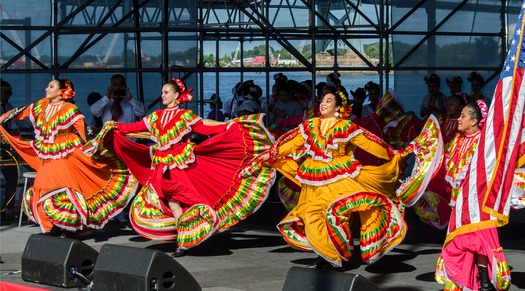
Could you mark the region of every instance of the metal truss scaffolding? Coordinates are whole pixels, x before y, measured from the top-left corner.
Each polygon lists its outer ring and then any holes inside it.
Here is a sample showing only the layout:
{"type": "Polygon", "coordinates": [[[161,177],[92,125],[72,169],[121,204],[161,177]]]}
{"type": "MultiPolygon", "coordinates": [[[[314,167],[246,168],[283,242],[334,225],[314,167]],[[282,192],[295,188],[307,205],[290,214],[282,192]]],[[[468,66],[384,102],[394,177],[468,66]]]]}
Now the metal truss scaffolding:
{"type": "Polygon", "coordinates": [[[253,73],[265,75],[264,84],[260,84],[267,96],[271,90],[272,76],[277,72],[305,72],[314,83],[322,81],[321,76],[333,71],[349,75],[368,75],[385,89],[391,85],[408,103],[425,94],[424,84],[414,87],[414,83],[422,83],[422,76],[430,72],[465,75],[474,70],[484,73],[489,87],[497,78],[506,53],[507,37],[521,5],[521,1],[478,0],[180,0],[26,0],[2,2],[0,61],[2,77],[16,83],[20,103],[34,102],[52,77],[64,76],[76,80],[77,94],[86,95],[95,88],[102,92],[115,72],[125,74],[130,84],[134,84],[133,94],[152,108],[158,104],[161,84],[175,75],[197,89],[198,113],[203,113],[205,95],[209,92],[225,91],[224,76],[228,73],[240,81],[253,73]]]}

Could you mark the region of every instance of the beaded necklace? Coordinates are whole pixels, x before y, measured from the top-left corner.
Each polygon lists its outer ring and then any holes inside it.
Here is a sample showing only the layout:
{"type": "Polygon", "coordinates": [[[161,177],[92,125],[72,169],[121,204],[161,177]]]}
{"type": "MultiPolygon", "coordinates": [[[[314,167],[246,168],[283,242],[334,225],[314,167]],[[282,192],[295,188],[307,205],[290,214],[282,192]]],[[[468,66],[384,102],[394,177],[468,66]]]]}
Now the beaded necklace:
{"type": "Polygon", "coordinates": [[[324,139],[326,138],[326,134],[332,130],[332,129],[342,120],[336,117],[325,118],[321,116],[319,119],[318,128],[319,136],[324,139]]]}

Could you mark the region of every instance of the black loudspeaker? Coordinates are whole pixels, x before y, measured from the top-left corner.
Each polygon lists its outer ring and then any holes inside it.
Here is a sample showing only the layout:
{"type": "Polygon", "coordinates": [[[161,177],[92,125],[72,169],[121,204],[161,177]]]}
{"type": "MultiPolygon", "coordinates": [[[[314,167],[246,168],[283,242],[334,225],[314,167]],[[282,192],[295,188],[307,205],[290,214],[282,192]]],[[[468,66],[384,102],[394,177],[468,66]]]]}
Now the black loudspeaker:
{"type": "Polygon", "coordinates": [[[163,252],[154,250],[107,244],[101,248],[98,260],[95,265],[94,274],[94,290],[99,291],[167,291],[171,290],[182,291],[201,291],[201,287],[189,272],[175,260],[163,252]]]}
{"type": "Polygon", "coordinates": [[[77,240],[72,239],[55,237],[39,234],[34,234],[29,237],[22,256],[22,280],[63,287],[78,287],[88,285],[93,279],[93,274],[94,266],[98,256],[98,252],[89,246],[77,240]]]}
{"type": "Polygon", "coordinates": [[[295,291],[299,290],[320,291],[324,291],[328,290],[333,291],[374,291],[378,290],[378,287],[361,275],[334,271],[295,267],[292,267],[288,272],[282,291],[295,291]]]}

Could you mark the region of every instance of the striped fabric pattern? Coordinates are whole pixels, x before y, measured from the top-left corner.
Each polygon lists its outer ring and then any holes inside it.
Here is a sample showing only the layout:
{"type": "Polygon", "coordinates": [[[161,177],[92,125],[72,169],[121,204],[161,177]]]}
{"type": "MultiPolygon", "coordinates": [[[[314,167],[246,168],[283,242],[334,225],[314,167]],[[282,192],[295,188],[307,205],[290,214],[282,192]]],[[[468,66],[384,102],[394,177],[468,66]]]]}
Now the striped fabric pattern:
{"type": "MultiPolygon", "coordinates": [[[[505,262],[498,261],[495,257],[494,259],[492,268],[493,270],[492,278],[496,278],[492,281],[498,290],[508,290],[510,287],[510,279],[511,271],[509,265],[505,262]]],[[[435,274],[435,278],[436,282],[444,285],[443,291],[461,291],[466,290],[458,285],[448,278],[446,271],[444,267],[445,266],[443,258],[439,256],[435,274]]]]}
{"type": "MultiPolygon", "coordinates": [[[[457,204],[451,218],[446,243],[460,234],[491,227],[501,226],[508,223],[511,195],[515,171],[520,155],[523,151],[522,143],[523,139],[525,103],[525,85],[523,81],[525,62],[523,35],[525,30],[524,11],[525,3],[520,13],[515,32],[512,36],[512,42],[498,83],[496,87],[485,125],[482,131],[477,150],[473,157],[468,174],[459,193],[460,197],[468,197],[463,204],[457,204]]],[[[457,198],[459,202],[463,198],[457,198]]]]}
{"type": "Polygon", "coordinates": [[[379,105],[376,111],[376,114],[383,119],[386,124],[394,120],[396,120],[400,117],[404,115],[404,110],[402,104],[397,96],[393,90],[394,89],[388,89],[384,95],[379,101],[379,105]]]}
{"type": "Polygon", "coordinates": [[[142,187],[141,191],[137,195],[133,201],[130,208],[131,222],[133,229],[140,235],[149,239],[156,240],[173,240],[177,239],[177,223],[175,220],[168,207],[161,203],[158,196],[149,184],[142,187]]]}
{"type": "Polygon", "coordinates": [[[167,149],[171,146],[178,143],[184,139],[189,139],[188,133],[191,133],[191,126],[201,120],[201,118],[190,110],[185,110],[179,109],[168,122],[168,127],[162,127],[162,115],[167,114],[173,115],[173,113],[169,110],[158,110],[149,115],[144,118],[145,123],[151,133],[151,139],[156,143],[151,147],[155,151],[158,149],[162,150],[167,149]],[[169,123],[174,123],[174,125],[170,127],[169,123]],[[158,122],[158,126],[154,124],[158,122]]]}
{"type": "Polygon", "coordinates": [[[444,200],[441,195],[432,191],[427,190],[421,198],[417,202],[413,207],[414,212],[418,215],[419,219],[425,223],[439,230],[444,230],[448,225],[448,219],[444,222],[441,221],[442,219],[438,210],[439,204],[442,203],[449,203],[442,200],[444,200]]]}
{"type": "Polygon", "coordinates": [[[383,195],[377,193],[367,192],[360,192],[347,195],[332,203],[327,210],[327,226],[330,240],[342,258],[350,258],[353,248],[353,241],[350,226],[351,226],[350,219],[352,213],[357,212],[361,216],[367,217],[365,220],[361,219],[362,223],[360,231],[360,246],[363,261],[367,263],[372,264],[397,245],[404,239],[407,227],[402,215],[398,209],[392,201],[383,195]],[[381,212],[376,210],[381,208],[381,212]]]}
{"type": "Polygon", "coordinates": [[[42,99],[30,105],[30,112],[29,117],[34,125],[35,133],[35,138],[31,143],[38,156],[43,159],[55,159],[67,156],[76,149],[82,147],[82,141],[79,136],[71,132],[64,132],[65,129],[73,128],[73,124],[79,119],[84,117],[75,105],[64,102],[62,106],[50,105],[48,99],[42,99]],[[45,119],[46,108],[53,107],[53,114],[58,115],[49,121],[45,119]],[[69,134],[69,137],[60,142],[55,142],[56,137],[62,134],[69,134]]]}
{"type": "Polygon", "coordinates": [[[296,184],[289,179],[283,176],[278,180],[277,187],[277,192],[280,199],[287,211],[291,211],[297,204],[298,202],[301,189],[299,185],[296,184]]]}
{"type": "Polygon", "coordinates": [[[241,164],[246,168],[239,168],[227,192],[221,193],[222,197],[215,205],[208,205],[200,204],[194,205],[184,211],[177,224],[170,210],[165,204],[160,202],[159,198],[152,185],[146,185],[139,193],[132,203],[131,211],[133,229],[143,236],[155,240],[177,240],[180,247],[186,249],[196,246],[217,232],[222,231],[234,225],[259,209],[267,197],[271,186],[275,179],[275,170],[269,167],[257,167],[249,170],[245,169],[254,167],[251,162],[254,157],[268,150],[273,142],[271,135],[264,126],[261,126],[263,114],[244,116],[235,120],[232,130],[238,130],[242,132],[242,138],[239,142],[245,147],[245,155],[241,164]]]}
{"type": "Polygon", "coordinates": [[[442,162],[443,156],[443,143],[439,123],[435,117],[431,115],[422,130],[419,136],[405,148],[406,151],[414,153],[416,157],[416,163],[410,176],[404,180],[400,187],[396,190],[396,194],[400,201],[404,203],[408,207],[414,205],[424,193],[434,172],[438,169],[442,162]]]}
{"type": "Polygon", "coordinates": [[[62,228],[71,231],[80,230],[86,227],[94,229],[102,229],[108,222],[125,208],[134,196],[138,187],[138,183],[134,177],[127,171],[122,163],[115,158],[109,158],[105,161],[111,170],[111,176],[105,187],[90,197],[85,197],[84,194],[67,187],[58,188],[47,192],[36,203],[42,204],[45,211],[51,221],[62,228]]]}

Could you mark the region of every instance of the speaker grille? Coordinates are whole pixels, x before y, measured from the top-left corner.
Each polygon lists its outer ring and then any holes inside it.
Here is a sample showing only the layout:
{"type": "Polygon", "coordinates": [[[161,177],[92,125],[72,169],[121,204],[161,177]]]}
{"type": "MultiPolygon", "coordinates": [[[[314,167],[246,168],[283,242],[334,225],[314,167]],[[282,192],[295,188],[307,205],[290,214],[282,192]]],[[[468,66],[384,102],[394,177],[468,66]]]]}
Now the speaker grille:
{"type": "Polygon", "coordinates": [[[200,291],[201,287],[189,272],[175,260],[166,254],[160,251],[107,244],[101,248],[99,258],[95,265],[94,276],[94,288],[98,291],[118,291],[122,290],[131,291],[200,291]]]}
{"type": "Polygon", "coordinates": [[[82,275],[89,281],[93,281],[95,263],[98,255],[97,251],[85,244],[77,240],[47,236],[40,234],[34,234],[29,237],[22,256],[22,280],[63,287],[80,287],[88,284],[71,272],[74,271],[82,275]]]}

